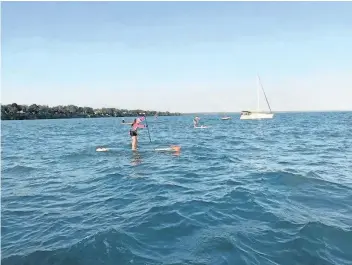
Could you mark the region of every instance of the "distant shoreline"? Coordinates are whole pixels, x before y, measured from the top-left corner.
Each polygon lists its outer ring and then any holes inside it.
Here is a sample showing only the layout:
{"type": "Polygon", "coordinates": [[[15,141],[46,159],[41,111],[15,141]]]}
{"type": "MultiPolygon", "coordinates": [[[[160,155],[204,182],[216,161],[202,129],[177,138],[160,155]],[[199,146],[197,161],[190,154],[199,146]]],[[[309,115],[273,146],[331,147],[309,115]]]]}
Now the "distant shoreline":
{"type": "MultiPolygon", "coordinates": [[[[58,106],[39,105],[35,104],[29,105],[22,105],[15,103],[3,105],[1,105],[1,120],[28,120],[51,119],[65,119],[88,118],[129,117],[135,117],[140,116],[143,112],[147,116],[163,116],[208,115],[240,115],[241,111],[233,112],[191,112],[187,113],[154,111],[152,110],[143,110],[139,109],[135,110],[120,109],[114,108],[102,108],[80,107],[74,105],[58,106]]],[[[307,110],[303,111],[272,111],[275,113],[280,114],[319,113],[333,113],[352,112],[352,110],[307,110]]]]}
{"type": "Polygon", "coordinates": [[[39,105],[35,104],[29,105],[20,105],[16,103],[11,103],[13,104],[1,105],[1,120],[28,120],[51,119],[63,119],[86,118],[97,118],[120,117],[136,117],[141,115],[152,116],[181,116],[181,113],[174,112],[174,113],[166,111],[166,112],[161,111],[145,110],[138,109],[134,110],[121,109],[113,108],[104,108],[94,109],[90,107],[79,107],[74,105],[60,106],[56,106],[50,107],[46,105],[39,105]]]}

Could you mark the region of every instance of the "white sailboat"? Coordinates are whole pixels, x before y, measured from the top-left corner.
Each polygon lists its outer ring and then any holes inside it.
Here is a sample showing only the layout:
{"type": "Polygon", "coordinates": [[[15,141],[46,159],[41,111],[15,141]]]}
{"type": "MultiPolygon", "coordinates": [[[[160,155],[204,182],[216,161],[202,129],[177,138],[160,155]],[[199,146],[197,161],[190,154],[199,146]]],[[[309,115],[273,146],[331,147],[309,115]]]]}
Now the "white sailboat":
{"type": "Polygon", "coordinates": [[[257,86],[257,110],[253,111],[242,111],[240,117],[241,120],[249,120],[268,119],[272,119],[274,115],[274,114],[271,110],[270,105],[266,96],[265,92],[261,83],[259,75],[257,75],[259,84],[262,89],[263,92],[270,112],[261,111],[260,109],[259,102],[259,86],[257,86]]]}

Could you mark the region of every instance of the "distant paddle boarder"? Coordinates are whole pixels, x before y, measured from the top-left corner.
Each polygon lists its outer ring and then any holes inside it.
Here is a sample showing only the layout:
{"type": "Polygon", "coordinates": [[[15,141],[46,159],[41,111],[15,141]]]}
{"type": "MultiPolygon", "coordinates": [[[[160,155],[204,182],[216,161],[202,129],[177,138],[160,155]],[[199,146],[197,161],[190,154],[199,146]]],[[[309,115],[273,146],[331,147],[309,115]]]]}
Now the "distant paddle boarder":
{"type": "Polygon", "coordinates": [[[132,139],[132,150],[137,150],[137,145],[138,141],[137,137],[138,137],[137,129],[140,128],[145,128],[148,126],[146,125],[140,124],[144,119],[143,117],[139,117],[141,118],[134,119],[133,123],[132,123],[130,131],[130,135],[132,139]]]}
{"type": "Polygon", "coordinates": [[[197,127],[199,123],[200,118],[196,116],[193,120],[194,127],[197,127]]]}

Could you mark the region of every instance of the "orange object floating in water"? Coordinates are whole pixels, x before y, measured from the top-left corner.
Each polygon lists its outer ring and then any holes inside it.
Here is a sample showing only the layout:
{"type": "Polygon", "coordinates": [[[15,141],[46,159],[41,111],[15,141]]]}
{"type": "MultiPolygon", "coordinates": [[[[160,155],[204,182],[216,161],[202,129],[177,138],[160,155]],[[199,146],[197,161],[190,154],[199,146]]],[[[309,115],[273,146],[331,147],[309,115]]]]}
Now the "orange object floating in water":
{"type": "Polygon", "coordinates": [[[166,148],[159,148],[153,149],[156,151],[167,151],[176,152],[180,152],[181,148],[181,146],[171,145],[170,147],[166,148]]]}
{"type": "Polygon", "coordinates": [[[172,145],[171,148],[173,150],[177,152],[179,152],[181,148],[181,146],[172,145]]]}

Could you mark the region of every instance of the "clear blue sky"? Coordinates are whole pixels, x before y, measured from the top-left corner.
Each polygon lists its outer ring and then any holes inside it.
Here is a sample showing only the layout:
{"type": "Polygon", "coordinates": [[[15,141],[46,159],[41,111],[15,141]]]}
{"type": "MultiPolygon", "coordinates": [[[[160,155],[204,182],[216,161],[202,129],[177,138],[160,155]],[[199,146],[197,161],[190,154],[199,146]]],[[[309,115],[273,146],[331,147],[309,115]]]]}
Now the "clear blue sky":
{"type": "MultiPolygon", "coordinates": [[[[2,103],[63,105],[70,104],[100,107],[138,108],[188,112],[213,111],[225,112],[256,108],[256,73],[260,74],[266,92],[273,110],[352,110],[352,2],[267,2],[76,2],[2,2],[2,103]]],[[[267,108],[261,93],[261,108],[267,108]]]]}

